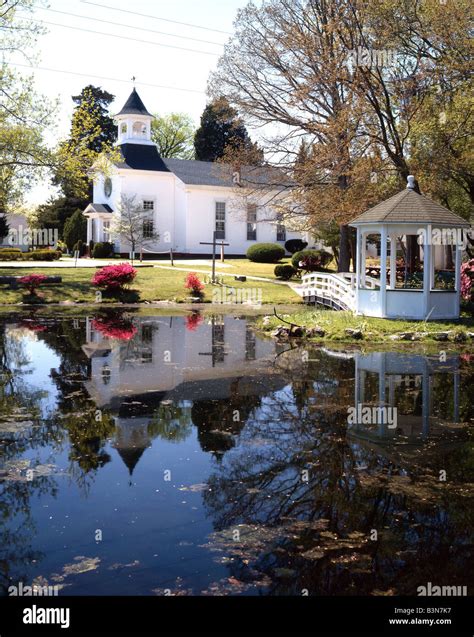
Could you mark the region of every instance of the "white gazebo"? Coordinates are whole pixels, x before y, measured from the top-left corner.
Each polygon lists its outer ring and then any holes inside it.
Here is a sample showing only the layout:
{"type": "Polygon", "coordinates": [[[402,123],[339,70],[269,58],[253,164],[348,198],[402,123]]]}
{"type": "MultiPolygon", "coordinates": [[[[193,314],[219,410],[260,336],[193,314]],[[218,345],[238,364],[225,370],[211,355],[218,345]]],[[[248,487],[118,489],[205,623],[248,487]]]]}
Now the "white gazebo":
{"type": "Polygon", "coordinates": [[[453,319],[459,318],[460,306],[461,263],[467,232],[471,225],[456,214],[414,191],[415,178],[409,175],[407,188],[355,218],[349,225],[357,228],[356,272],[331,273],[327,272],[314,272],[303,276],[301,290],[304,302],[324,305],[337,310],[348,310],[360,315],[383,318],[420,320],[453,319]],[[417,236],[417,242],[420,247],[420,263],[422,271],[408,277],[407,266],[398,269],[403,281],[397,281],[397,250],[401,248],[405,253],[405,264],[408,236],[417,236]],[[369,237],[372,241],[380,239],[380,267],[367,267],[367,245],[369,237]],[[435,276],[435,266],[444,260],[447,245],[451,249],[454,262],[454,270],[442,272],[443,276],[435,276]]]}
{"type": "Polygon", "coordinates": [[[413,176],[409,176],[407,188],[357,217],[349,225],[357,228],[357,264],[355,277],[352,282],[355,312],[361,315],[386,318],[400,318],[420,320],[455,319],[459,317],[460,307],[460,279],[462,252],[464,248],[465,233],[470,227],[469,223],[454,213],[415,191],[413,176]],[[422,286],[410,286],[407,282],[397,283],[397,246],[407,244],[406,237],[416,234],[422,263],[422,286]],[[380,278],[366,276],[367,237],[380,235],[380,278]],[[435,278],[435,264],[444,254],[447,245],[451,246],[455,266],[450,285],[440,284],[435,278]]]}

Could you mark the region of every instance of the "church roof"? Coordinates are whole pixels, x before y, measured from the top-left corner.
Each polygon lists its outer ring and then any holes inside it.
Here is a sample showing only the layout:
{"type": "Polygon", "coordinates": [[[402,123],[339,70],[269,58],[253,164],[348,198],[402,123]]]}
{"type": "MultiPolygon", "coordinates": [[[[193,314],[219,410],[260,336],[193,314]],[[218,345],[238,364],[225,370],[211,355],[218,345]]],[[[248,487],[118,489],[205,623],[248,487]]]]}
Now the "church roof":
{"type": "MultiPolygon", "coordinates": [[[[209,162],[194,160],[187,160],[171,158],[163,160],[169,170],[175,174],[180,180],[189,185],[203,185],[227,187],[234,187],[233,174],[235,169],[232,165],[215,162],[209,162]]],[[[276,189],[285,186],[290,187],[292,184],[288,177],[281,170],[268,166],[243,166],[240,170],[241,183],[245,186],[251,185],[270,186],[274,185],[276,189]]]]}
{"type": "Polygon", "coordinates": [[[131,477],[135,468],[144,452],[147,447],[136,447],[134,448],[123,448],[117,449],[118,453],[122,459],[129,471],[131,477]]]}
{"type": "Polygon", "coordinates": [[[407,187],[407,188],[363,213],[351,221],[349,225],[376,223],[391,224],[433,224],[445,226],[469,227],[469,223],[461,217],[437,203],[407,187]]]}
{"type": "Polygon", "coordinates": [[[169,172],[169,169],[159,154],[156,145],[145,144],[125,143],[119,146],[122,155],[123,161],[115,163],[118,168],[165,172],[169,172]]]}
{"type": "Polygon", "coordinates": [[[133,90],[121,110],[117,115],[126,115],[130,114],[135,115],[143,115],[152,116],[147,110],[143,102],[134,87],[133,90]]]}

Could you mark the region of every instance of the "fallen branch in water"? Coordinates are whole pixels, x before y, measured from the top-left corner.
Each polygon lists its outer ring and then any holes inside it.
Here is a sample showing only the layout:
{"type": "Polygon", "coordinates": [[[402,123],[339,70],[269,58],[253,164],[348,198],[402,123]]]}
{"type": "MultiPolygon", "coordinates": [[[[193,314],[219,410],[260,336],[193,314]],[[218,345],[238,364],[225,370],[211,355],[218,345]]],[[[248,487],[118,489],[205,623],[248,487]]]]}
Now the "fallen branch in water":
{"type": "Polygon", "coordinates": [[[292,322],[287,321],[278,315],[276,311],[276,309],[274,306],[274,314],[277,319],[291,326],[292,327],[303,327],[303,326],[296,324],[292,322]]]}

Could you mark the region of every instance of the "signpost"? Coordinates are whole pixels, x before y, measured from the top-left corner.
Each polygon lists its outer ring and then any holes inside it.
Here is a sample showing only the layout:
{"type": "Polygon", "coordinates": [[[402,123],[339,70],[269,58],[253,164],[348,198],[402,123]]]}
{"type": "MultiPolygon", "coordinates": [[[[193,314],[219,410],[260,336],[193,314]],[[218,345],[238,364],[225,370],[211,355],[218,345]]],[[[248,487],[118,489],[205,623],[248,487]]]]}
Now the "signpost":
{"type": "MultiPolygon", "coordinates": [[[[212,252],[212,273],[211,282],[214,284],[216,280],[215,273],[215,264],[216,250],[217,240],[216,236],[218,232],[214,230],[213,235],[213,242],[200,242],[201,245],[213,245],[212,252]]],[[[221,259],[223,262],[224,246],[231,245],[223,241],[220,242],[221,252],[221,259]]]]}

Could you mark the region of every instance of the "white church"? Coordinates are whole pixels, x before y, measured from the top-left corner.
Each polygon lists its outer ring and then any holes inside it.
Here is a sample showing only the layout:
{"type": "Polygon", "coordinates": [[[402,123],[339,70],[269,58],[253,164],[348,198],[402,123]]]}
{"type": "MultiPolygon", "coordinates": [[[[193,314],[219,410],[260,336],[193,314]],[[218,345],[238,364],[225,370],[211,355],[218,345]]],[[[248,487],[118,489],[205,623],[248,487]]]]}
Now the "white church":
{"type": "Polygon", "coordinates": [[[87,243],[112,241],[116,253],[127,257],[131,248],[124,236],[118,236],[114,230],[124,197],[130,199],[143,210],[143,236],[149,240],[144,243],[143,255],[150,257],[172,251],[179,255],[209,255],[212,247],[200,243],[212,241],[214,232],[218,241],[228,244],[225,248],[226,255],[243,256],[252,244],[266,242],[283,244],[289,239],[306,237],[305,233],[291,231],[282,224],[275,205],[268,205],[267,201],[278,202],[281,192],[290,189],[292,185],[282,183],[282,174],[269,167],[248,167],[236,168],[226,164],[189,160],[161,158],[155,143],[151,139],[151,123],[153,119],[134,88],[122,109],[115,117],[118,127],[118,145],[122,158],[105,177],[98,177],[94,182],[93,199],[84,212],[87,219],[87,243]]]}

